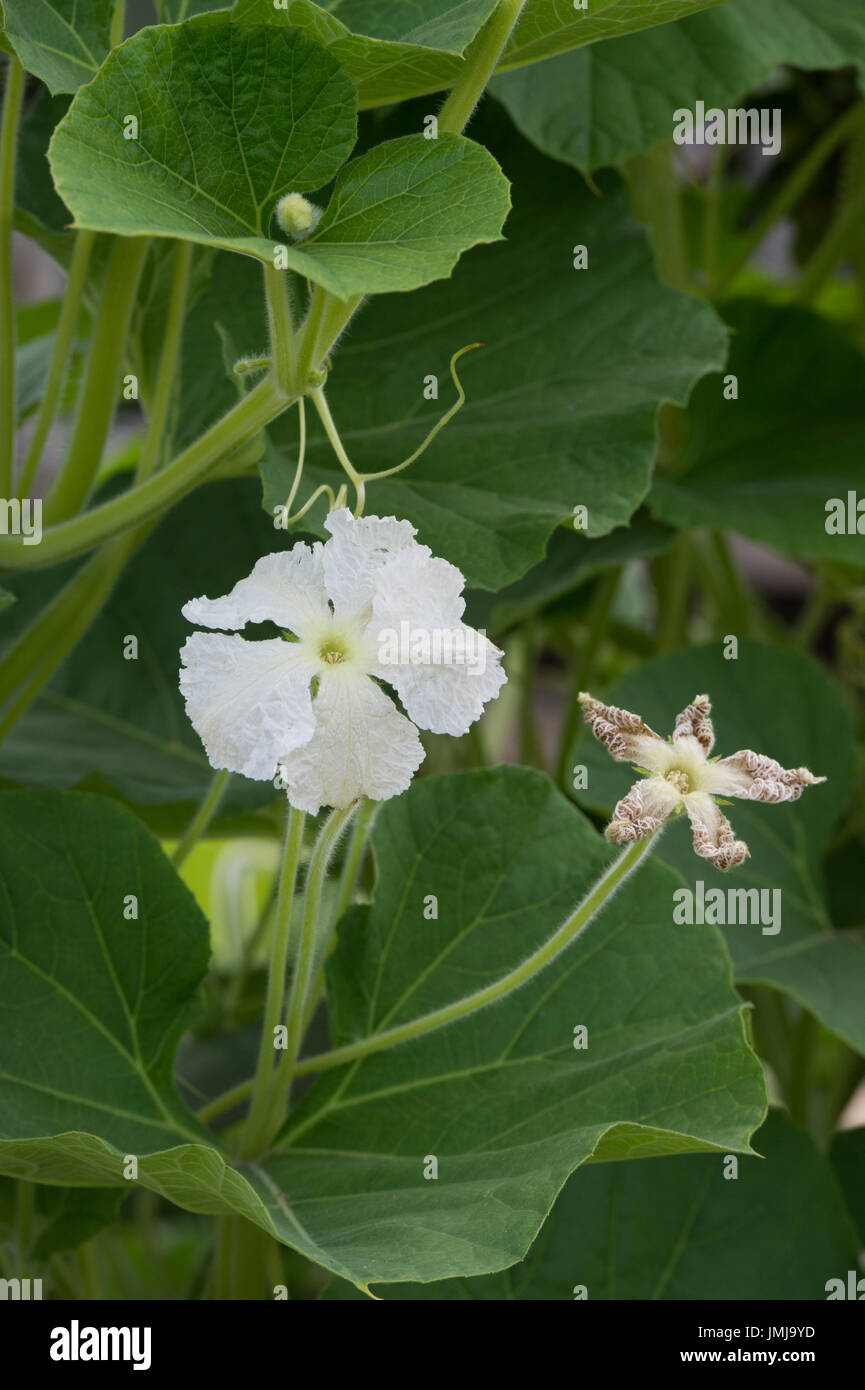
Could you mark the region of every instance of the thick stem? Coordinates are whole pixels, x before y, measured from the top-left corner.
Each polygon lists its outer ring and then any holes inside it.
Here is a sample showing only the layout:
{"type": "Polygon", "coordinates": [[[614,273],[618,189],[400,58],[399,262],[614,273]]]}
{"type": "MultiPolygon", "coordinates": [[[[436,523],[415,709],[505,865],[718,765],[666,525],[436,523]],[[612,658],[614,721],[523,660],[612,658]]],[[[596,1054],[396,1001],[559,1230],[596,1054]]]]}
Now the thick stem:
{"type": "Polygon", "coordinates": [[[179,240],[175,250],[175,259],[162,348],[146,435],[139,459],[136,480],[140,483],[149,477],[159,463],[170,406],[177,378],[177,371],[185,318],[193,243],[179,240]]]}
{"type": "Polygon", "coordinates": [[[270,340],[271,371],[276,387],[287,394],[296,394],[296,350],[286,271],[276,269],[272,264],[264,264],[264,279],[270,340]]]}
{"type": "Polygon", "coordinates": [[[164,468],[123,494],[84,513],[45,530],[40,546],[24,546],[21,537],[0,535],[0,568],[41,568],[88,551],[106,539],[127,530],[147,518],[156,516],[189,492],[209,473],[246,444],[268,423],[277,416],[291,403],[268,378],[261,382],[220,420],[164,468]]]}
{"type": "Polygon", "coordinates": [[[657,831],[622,851],[574,911],[546,942],[520,965],[490,985],[457,1001],[409,1022],[374,1034],[367,1038],[304,1060],[295,1067],[295,1076],[317,1072],[361,1059],[383,1050],[425,1035],[499,1001],[539,973],[579,935],[654,845],[661,831],[657,831]]]}
{"type": "Polygon", "coordinates": [[[465,58],[465,64],[438,117],[439,131],[460,133],[468,122],[495,69],[523,8],[524,0],[499,0],[497,7],[470,45],[465,58]]]}
{"type": "Polygon", "coordinates": [[[82,229],[77,234],[62,305],[57,325],[49,370],[33,433],[16,486],[18,497],[22,499],[28,495],[40,463],[43,448],[55,418],[69,367],[72,347],[77,332],[82,295],[95,236],[94,232],[82,229]]]}
{"type": "Polygon", "coordinates": [[[12,281],[12,234],[18,133],[25,80],[23,68],[16,57],[10,55],[6,64],[6,76],[0,132],[0,495],[8,498],[11,493],[16,428],[15,407],[15,312],[12,281]]]}
{"type": "Polygon", "coordinates": [[[172,854],[172,864],[179,870],[200,839],[206,832],[219,806],[231,776],[229,771],[221,768],[214,776],[197,810],[185,832],[172,854]]]}
{"type": "Polygon", "coordinates": [[[356,809],[356,803],[346,808],[332,811],[319,836],[308,866],[300,941],[287,1012],[287,1044],[277,1070],[269,1113],[268,1137],[278,1129],[288,1102],[292,1082],[299,1069],[297,1060],[303,1035],[306,1006],[318,948],[321,943],[320,921],[322,893],[330,860],[339,837],[356,809]]]}
{"type": "Polygon", "coordinates": [[[45,525],[60,521],[80,510],[89,495],[97,475],[104,447],[116,409],[119,385],[118,372],[122,366],[137,288],[148,245],[148,238],[123,238],[116,241],[110,258],[91,341],[83,387],[69,448],[60,470],[45,499],[43,513],[45,525]]]}
{"type": "Polygon", "coordinates": [[[274,932],[271,950],[265,1011],[251,1106],[243,1142],[242,1153],[244,1157],[253,1156],[263,1148],[266,1138],[266,1124],[274,1070],[274,1032],[281,1020],[284,1001],[291,915],[304,830],[305,814],[290,807],[288,816],[274,932]]]}

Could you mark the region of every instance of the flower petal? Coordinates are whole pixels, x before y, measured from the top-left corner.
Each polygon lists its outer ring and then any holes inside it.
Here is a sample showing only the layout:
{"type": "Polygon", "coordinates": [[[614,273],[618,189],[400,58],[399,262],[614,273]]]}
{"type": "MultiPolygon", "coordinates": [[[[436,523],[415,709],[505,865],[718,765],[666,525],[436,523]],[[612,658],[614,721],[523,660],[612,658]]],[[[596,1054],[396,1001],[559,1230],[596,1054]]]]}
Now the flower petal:
{"type": "Polygon", "coordinates": [[[190,622],[213,628],[240,629],[248,622],[272,621],[302,638],[309,629],[330,620],[322,559],[324,547],[318,542],[312,547],[300,542],[290,550],[271,553],[260,558],[248,577],[239,581],[227,595],[216,599],[201,597],[190,600],[181,611],[190,622]]]}
{"type": "Polygon", "coordinates": [[[739,866],[749,854],[746,843],[736,840],[731,824],[707,792],[695,792],[684,796],[684,805],[692,826],[694,850],[699,857],[709,860],[719,871],[739,866]]]}
{"type": "Polygon", "coordinates": [[[308,743],[280,759],[280,769],[291,806],[315,814],[323,805],[344,808],[363,795],[373,800],[385,800],[404,791],[425,755],[416,729],[372,679],[344,663],[322,673],[319,689],[312,706],[316,730],[308,743]]]}
{"type": "Polygon", "coordinates": [[[670,746],[637,715],[617,707],[605,705],[584,692],[580,692],[579,699],[585,719],[595,736],[601,741],[616,760],[634,762],[653,771],[666,772],[670,757],[670,746]]]}
{"type": "Polygon", "coordinates": [[[298,644],[278,639],[250,642],[237,635],[193,633],[181,651],[180,689],[186,700],[187,714],[203,742],[211,766],[230,770],[261,781],[274,777],[280,756],[309,742],[315,729],[309,685],[314,671],[298,644]]]}
{"type": "Polygon", "coordinates": [[[625,843],[642,839],[660,826],[682,801],[681,792],[668,782],[659,777],[650,777],[637,781],[615,807],[611,820],[605,831],[606,838],[615,843],[625,843]]]}
{"type": "Polygon", "coordinates": [[[370,672],[395,688],[412,720],[425,729],[461,737],[482,714],[485,703],[496,697],[507,678],[501,667],[502,652],[478,631],[462,623],[464,577],[455,566],[430,554],[426,547],[416,545],[391,557],[381,571],[373,600],[373,615],[365,633],[378,654],[370,672]]]}
{"type": "Polygon", "coordinates": [[[710,717],[711,703],[708,695],[703,694],[695,696],[692,702],[677,716],[673,736],[674,745],[684,741],[693,742],[706,758],[711,753],[715,740],[713,725],[710,717]]]}
{"type": "Polygon", "coordinates": [[[741,750],[711,765],[707,770],[707,789],[716,794],[731,796],[753,801],[774,802],[794,801],[799,799],[805,787],[823,782],[827,779],[813,775],[807,768],[785,770],[775,759],[747,750],[741,750]]]}
{"type": "Polygon", "coordinates": [[[328,514],[323,525],[332,535],[323,548],[323,562],[326,588],[337,618],[351,617],[362,612],[371,603],[381,569],[394,554],[415,547],[430,555],[429,547],[419,547],[414,539],[415,529],[408,521],[370,516],[356,519],[346,507],[328,514]]]}

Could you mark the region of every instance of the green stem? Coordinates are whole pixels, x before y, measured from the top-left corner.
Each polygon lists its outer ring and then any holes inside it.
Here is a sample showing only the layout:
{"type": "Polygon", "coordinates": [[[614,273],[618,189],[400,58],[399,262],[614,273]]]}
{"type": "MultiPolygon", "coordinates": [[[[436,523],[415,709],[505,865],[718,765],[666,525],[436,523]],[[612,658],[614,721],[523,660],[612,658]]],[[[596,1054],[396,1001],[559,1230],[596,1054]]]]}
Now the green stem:
{"type": "Polygon", "coordinates": [[[356,803],[346,808],[333,810],[320,833],[309,862],[305,891],[300,943],[287,1011],[287,1044],[277,1070],[268,1117],[267,1139],[280,1127],[288,1101],[292,1082],[298,1069],[298,1058],[306,1013],[306,1006],[318,948],[321,943],[320,925],[322,893],[331,856],[340,835],[356,809],[356,803]]]}
{"type": "Polygon", "coordinates": [[[337,901],[326,940],[318,952],[318,962],[308,995],[303,1024],[303,1032],[307,1029],[324,990],[327,959],[339,921],[351,905],[354,899],[358,879],[367,846],[368,835],[378,807],[378,803],[365,798],[361,803],[355,819],[341,874],[337,901]]]}
{"type": "Polygon", "coordinates": [[[205,1104],[197,1112],[197,1118],[203,1123],[208,1124],[250,1096],[255,1086],[255,1078],[249,1078],[222,1093],[205,1104]]]}
{"type": "Polygon", "coordinates": [[[816,1018],[804,1008],[793,1030],[792,1050],[786,1098],[791,1118],[799,1127],[808,1128],[810,1117],[810,1087],[815,1043],[818,1035],[816,1018]]]}
{"type": "Polygon", "coordinates": [[[92,231],[82,229],[77,233],[65,291],[56,330],[49,369],[34,429],[16,486],[18,497],[22,499],[28,495],[40,463],[43,448],[55,418],[69,367],[73,341],[77,333],[82,295],[95,236],[92,231]]]}
{"type": "Polygon", "coordinates": [[[500,0],[496,7],[469,47],[465,56],[465,64],[438,117],[438,129],[443,132],[460,133],[468,122],[488,82],[492,76],[523,8],[525,0],[500,0]]]}
{"type": "Polygon", "coordinates": [[[0,129],[0,495],[9,498],[11,491],[16,431],[15,388],[15,354],[16,332],[12,277],[12,239],[18,131],[26,76],[16,56],[9,56],[6,65],[6,78],[0,129]]]}
{"type": "Polygon", "coordinates": [[[285,991],[291,917],[306,815],[291,807],[288,814],[285,842],[270,961],[265,1009],[256,1073],[253,1086],[253,1097],[244,1137],[242,1153],[244,1157],[254,1156],[266,1143],[266,1126],[271,1089],[274,1078],[274,1032],[281,1021],[285,991]]]}
{"type": "Polygon", "coordinates": [[[132,552],[140,545],[149,527],[112,542],[85,563],[18,639],[0,662],[0,704],[11,700],[0,719],[0,742],[6,737],[101,611],[119,575],[132,552]]]}
{"type": "Polygon", "coordinates": [[[165,467],[128,491],[80,515],[45,529],[40,546],[24,546],[21,537],[0,535],[0,568],[41,568],[88,551],[106,539],[130,528],[146,518],[156,516],[187,493],[229,456],[244,446],[268,423],[282,412],[290,402],[267,378],[258,384],[219,421],[165,467]]]}
{"type": "Polygon", "coordinates": [[[69,448],[60,470],[45,498],[43,516],[46,525],[64,519],[80,510],[88,497],[96,477],[117,404],[118,371],[122,365],[138,284],[148,245],[148,238],[117,238],[111,254],[92,335],[83,387],[69,448]]]}
{"type": "Polygon", "coordinates": [[[668,554],[655,562],[655,573],[660,573],[662,580],[658,592],[659,605],[658,652],[666,652],[686,643],[688,623],[688,601],[691,558],[689,536],[684,532],[679,532],[668,554]]]}
{"type": "Polygon", "coordinates": [[[365,484],[363,478],[355,469],[348,457],[337,430],[331,414],[322,388],[318,388],[309,393],[336,456],[354,486],[356,494],[355,516],[362,516],[365,500],[365,484]]]}
{"type": "Polygon", "coordinates": [[[324,353],[318,354],[317,345],[326,311],[332,298],[320,285],[316,285],[311,298],[308,311],[302,327],[298,352],[297,379],[300,384],[306,383],[312,370],[320,366],[324,353]]]}
{"type": "Polygon", "coordinates": [[[216,812],[224,794],[231,776],[228,770],[222,769],[217,771],[195,814],[181,839],[172,854],[171,861],[175,868],[179,870],[209,826],[216,812]]]}
{"type": "Polygon", "coordinates": [[[715,297],[722,297],[727,294],[733,282],[772,228],[787,215],[799,201],[836,148],[861,124],[865,115],[865,102],[860,100],[846,110],[821,137],[797,166],[742,242],[738,251],[721,273],[714,287],[715,297]]]}
{"type": "Polygon", "coordinates": [[[142,482],[150,476],[159,462],[168,415],[177,379],[177,371],[185,319],[193,244],[182,240],[176,246],[168,310],[164,330],[164,336],[148,425],[137,468],[136,481],[142,482]]]}
{"type": "Polygon", "coordinates": [[[728,623],[733,635],[746,636],[752,632],[752,604],[726,538],[722,531],[712,531],[711,536],[711,546],[721,577],[726,598],[725,612],[728,623]]]}
{"type": "Polygon", "coordinates": [[[531,979],[574,941],[654,845],[661,831],[657,831],[622,851],[574,911],[543,945],[535,951],[520,965],[487,987],[410,1022],[373,1034],[369,1037],[319,1055],[306,1058],[296,1066],[295,1073],[298,1077],[356,1061],[383,1050],[427,1034],[497,1002],[531,979]]]}
{"type": "Polygon", "coordinates": [[[125,0],[115,0],[114,11],[112,17],[109,40],[111,48],[118,46],[123,40],[125,21],[125,0]]]}
{"type": "Polygon", "coordinates": [[[570,692],[567,714],[560,742],[557,772],[559,785],[567,793],[571,792],[570,759],[582,722],[578,697],[580,692],[589,688],[593,680],[599,651],[607,632],[609,618],[624,568],[618,566],[610,569],[598,581],[589,611],[584,644],[575,672],[570,692]]]}
{"type": "Polygon", "coordinates": [[[286,271],[276,269],[272,264],[264,264],[264,279],[269,329],[271,366],[272,377],[277,388],[287,394],[292,395],[297,393],[296,378],[296,354],[291,306],[289,296],[286,271]]]}
{"type": "Polygon", "coordinates": [[[672,141],[659,144],[628,161],[623,168],[636,219],[649,227],[653,249],[659,274],[672,288],[687,289],[690,282],[690,270],[684,213],[678,180],[672,165],[672,141]]]}
{"type": "Polygon", "coordinates": [[[865,182],[863,182],[855,194],[838,213],[804,270],[793,303],[803,306],[812,304],[825,284],[830,279],[851,243],[861,235],[861,223],[865,214],[865,182]]]}

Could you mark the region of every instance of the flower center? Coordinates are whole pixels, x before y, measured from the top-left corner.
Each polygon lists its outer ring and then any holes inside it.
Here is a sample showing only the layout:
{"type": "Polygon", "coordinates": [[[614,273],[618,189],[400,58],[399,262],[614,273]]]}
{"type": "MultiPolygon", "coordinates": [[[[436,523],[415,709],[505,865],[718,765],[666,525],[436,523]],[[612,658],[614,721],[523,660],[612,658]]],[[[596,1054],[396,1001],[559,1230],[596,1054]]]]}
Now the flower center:
{"type": "Polygon", "coordinates": [[[673,769],[666,774],[665,780],[683,795],[688,794],[691,790],[691,782],[689,776],[685,772],[680,769],[673,769]]]}
{"type": "Polygon", "coordinates": [[[328,633],[321,641],[319,645],[319,656],[327,665],[332,666],[346,661],[349,655],[346,643],[339,637],[332,633],[328,633]]]}

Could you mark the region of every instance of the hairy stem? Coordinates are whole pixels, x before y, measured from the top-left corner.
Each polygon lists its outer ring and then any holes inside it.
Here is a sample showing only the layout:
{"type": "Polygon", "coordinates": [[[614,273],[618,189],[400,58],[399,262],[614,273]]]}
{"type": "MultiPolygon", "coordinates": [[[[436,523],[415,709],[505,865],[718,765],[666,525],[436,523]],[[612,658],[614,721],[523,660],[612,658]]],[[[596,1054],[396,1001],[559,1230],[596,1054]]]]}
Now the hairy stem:
{"type": "Polygon", "coordinates": [[[172,863],[177,870],[181,867],[206,831],[215,815],[229,782],[231,774],[228,770],[222,769],[215,774],[190,823],[172,855],[172,863]]]}
{"type": "Polygon", "coordinates": [[[118,392],[118,371],[122,365],[138,284],[148,245],[148,238],[117,238],[111,254],[92,336],[81,396],[69,448],[60,470],[45,499],[44,518],[46,525],[62,520],[78,511],[88,498],[98,472],[104,447],[116,409],[118,392]]]}
{"type": "Polygon", "coordinates": [[[15,407],[15,314],[12,280],[12,235],[18,131],[26,76],[17,57],[11,56],[7,59],[5,87],[0,125],[0,495],[8,498],[11,493],[16,428],[15,407]]]}
{"type": "Polygon", "coordinates": [[[409,1022],[374,1034],[367,1038],[303,1060],[295,1069],[296,1076],[314,1073],[361,1059],[383,1050],[411,1040],[454,1022],[498,1001],[527,982],[543,969],[571,943],[605,905],[617,889],[647,854],[657,840],[660,831],[656,831],[622,851],[574,911],[546,942],[521,964],[493,983],[457,1001],[409,1022]]]}
{"type": "Polygon", "coordinates": [[[271,372],[275,385],[286,394],[297,394],[296,375],[296,351],[287,273],[270,264],[264,264],[264,280],[270,342],[271,372]]]}
{"type": "Polygon", "coordinates": [[[274,931],[271,949],[265,1010],[251,1106],[242,1147],[243,1157],[253,1156],[263,1148],[266,1141],[267,1116],[274,1074],[274,1032],[282,1017],[288,958],[290,924],[305,821],[305,814],[290,807],[288,815],[274,931]]]}
{"type": "Polygon", "coordinates": [[[62,305],[57,325],[49,370],[33,432],[17,483],[17,496],[22,499],[28,495],[40,463],[43,449],[56,415],[69,366],[72,347],[76,335],[81,308],[82,294],[95,235],[92,231],[82,229],[77,234],[62,305]]]}
{"type": "Polygon", "coordinates": [[[146,518],[156,516],[189,492],[222,462],[245,445],[270,421],[278,416],[291,402],[267,378],[256,386],[221,419],[165,467],[128,491],[78,516],[45,529],[40,546],[24,546],[21,537],[0,535],[0,568],[24,569],[44,567],[92,549],[103,541],[132,527],[146,518]]]}
{"type": "Polygon", "coordinates": [[[498,5],[470,45],[465,56],[465,65],[444,104],[438,118],[438,129],[445,132],[460,133],[468,122],[495,69],[523,8],[525,0],[499,0],[498,5]]]}
{"type": "Polygon", "coordinates": [[[150,476],[160,461],[167,421],[175,386],[186,311],[190,270],[193,250],[192,243],[181,240],[177,242],[167,316],[164,328],[164,337],[146,435],[139,459],[136,480],[141,483],[150,476]]]}

